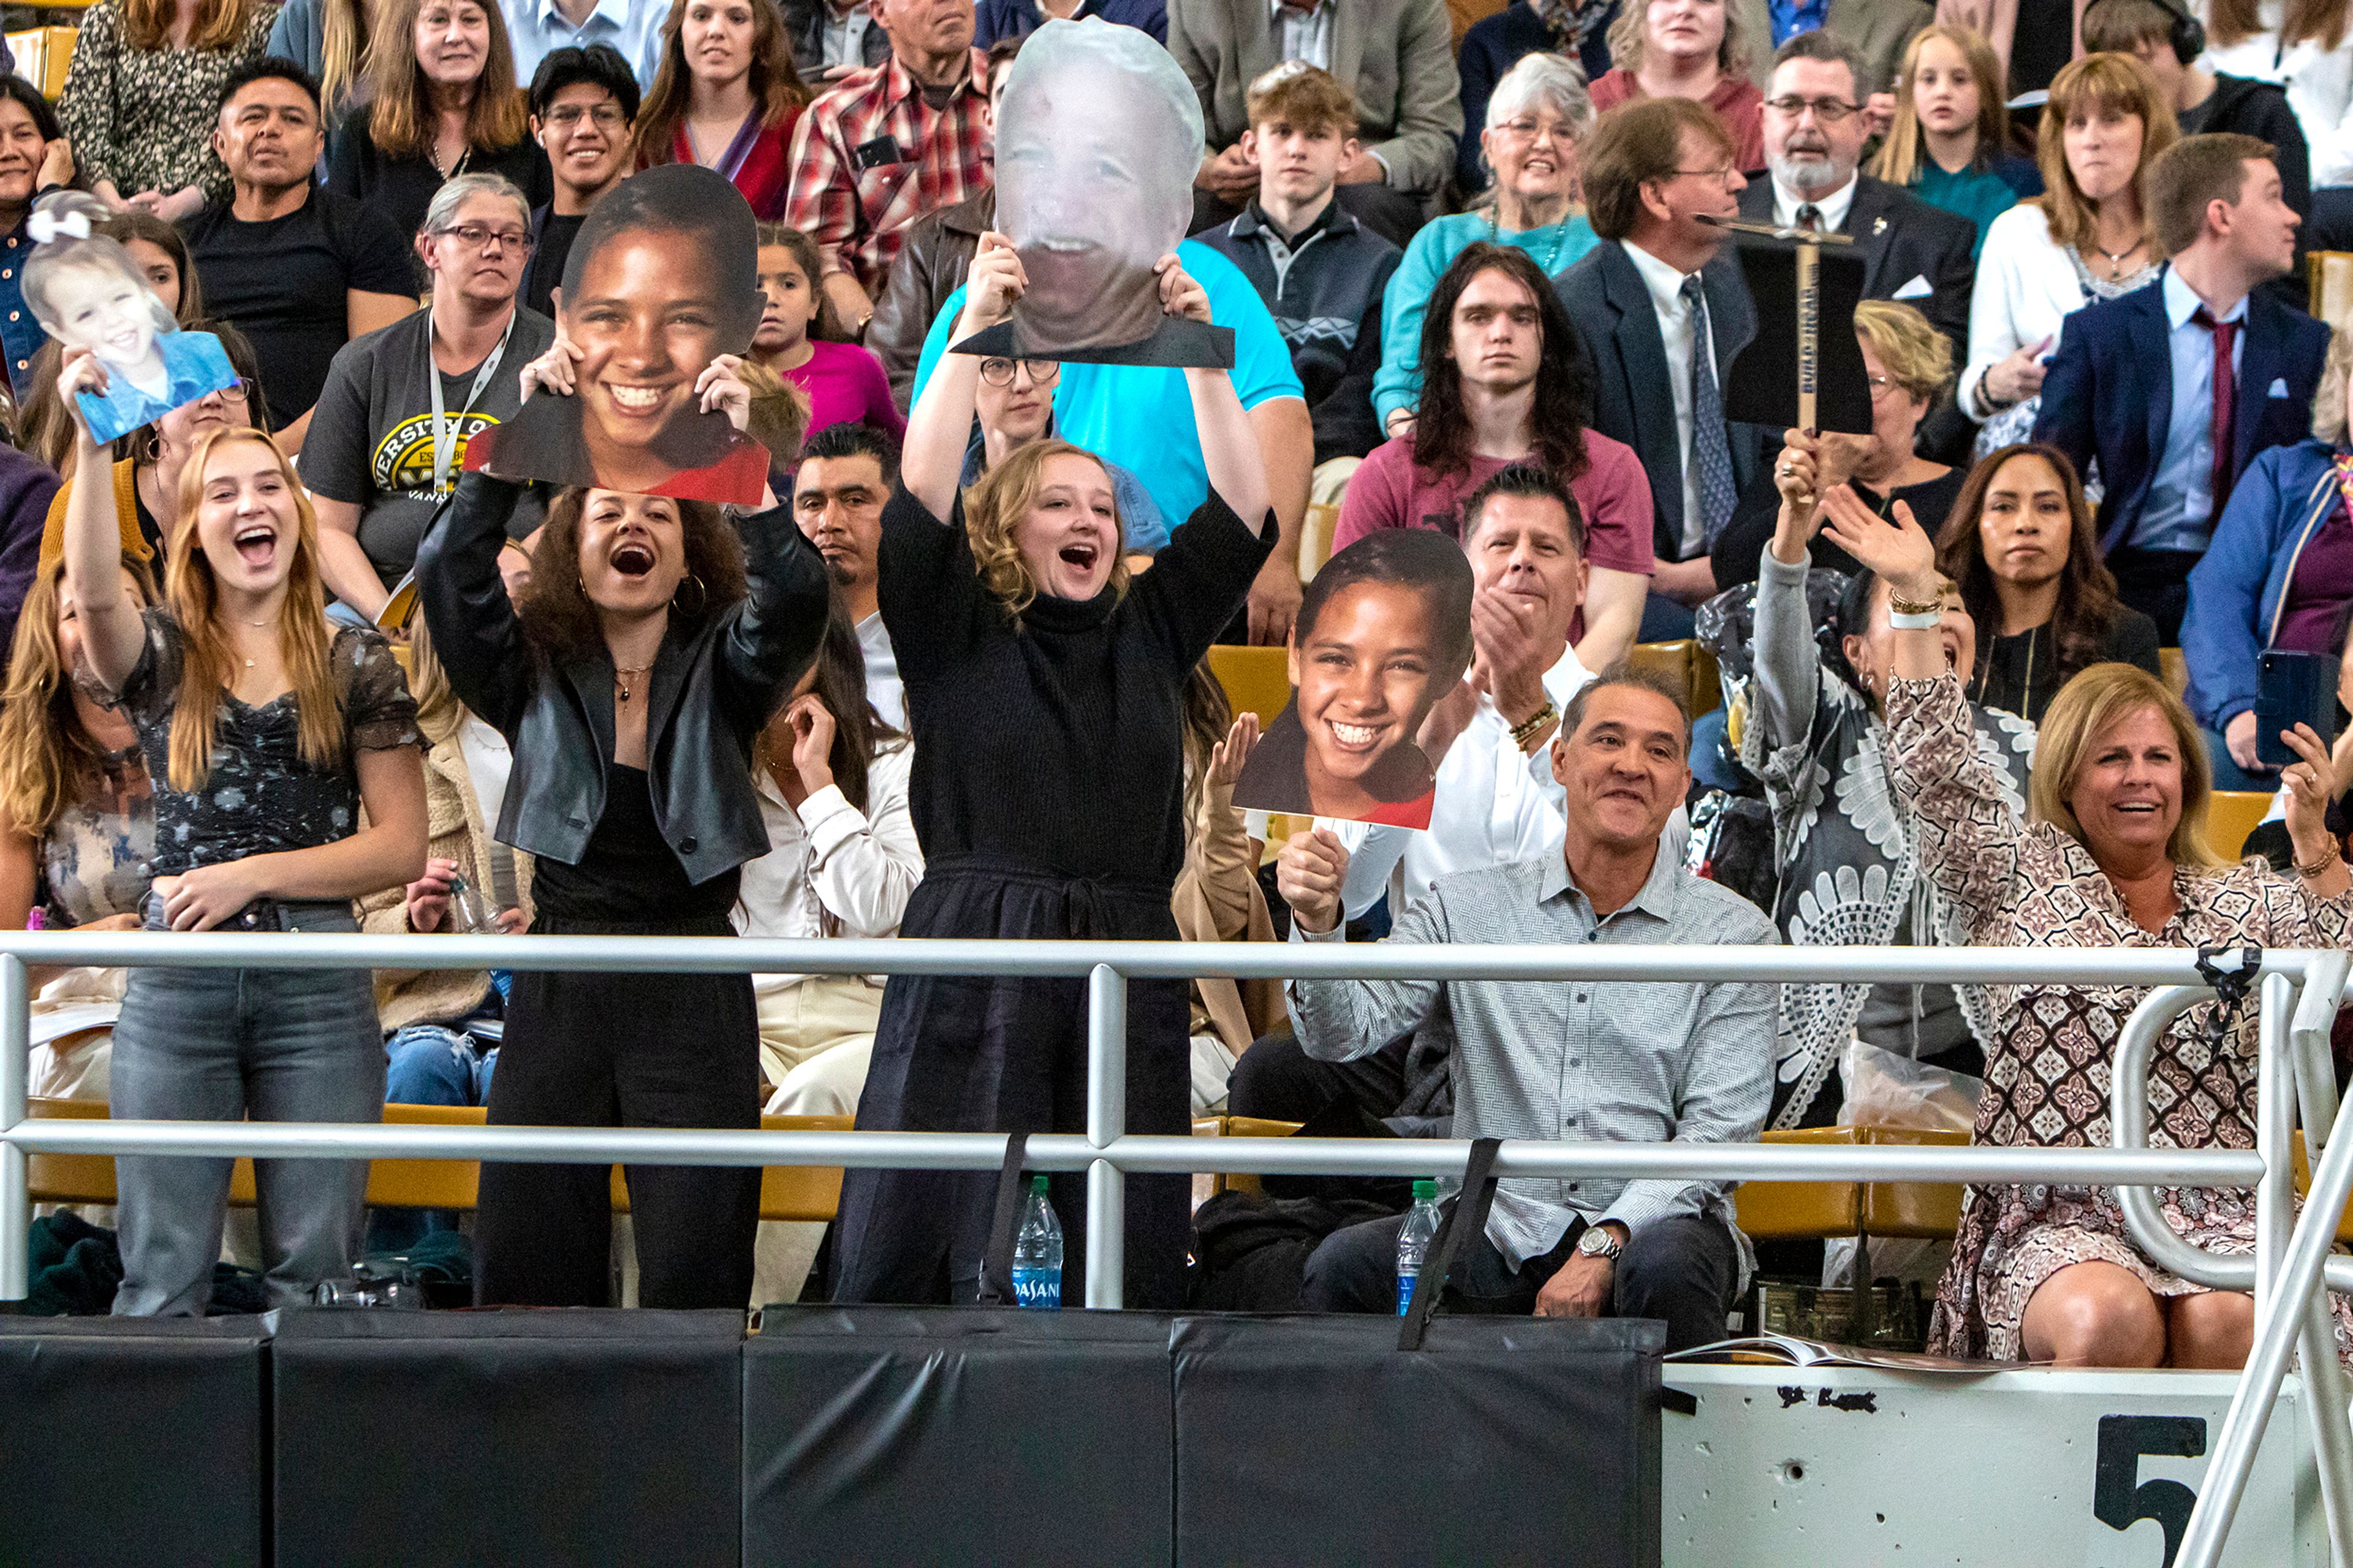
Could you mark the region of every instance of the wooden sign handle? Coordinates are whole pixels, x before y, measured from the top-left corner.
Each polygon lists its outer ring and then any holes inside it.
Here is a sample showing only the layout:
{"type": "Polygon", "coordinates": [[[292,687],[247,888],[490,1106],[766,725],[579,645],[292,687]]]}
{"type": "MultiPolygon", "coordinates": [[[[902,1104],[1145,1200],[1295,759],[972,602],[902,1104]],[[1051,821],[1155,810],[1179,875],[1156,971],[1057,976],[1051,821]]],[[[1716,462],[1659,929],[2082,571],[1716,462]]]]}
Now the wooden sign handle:
{"type": "Polygon", "coordinates": [[[1796,252],[1796,284],[1798,312],[1798,427],[1811,433],[1818,428],[1819,328],[1820,306],[1819,266],[1820,247],[1810,237],[1799,239],[1796,252]]]}

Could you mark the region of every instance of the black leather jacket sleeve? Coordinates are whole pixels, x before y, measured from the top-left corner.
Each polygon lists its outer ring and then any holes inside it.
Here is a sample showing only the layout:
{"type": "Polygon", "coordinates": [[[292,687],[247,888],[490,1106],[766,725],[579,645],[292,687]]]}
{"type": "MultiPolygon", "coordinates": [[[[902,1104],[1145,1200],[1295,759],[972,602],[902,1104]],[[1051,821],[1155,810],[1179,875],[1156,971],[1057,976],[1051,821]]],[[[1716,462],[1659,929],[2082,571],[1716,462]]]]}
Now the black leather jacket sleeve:
{"type": "Polygon", "coordinates": [[[534,666],[497,565],[511,515],[525,486],[467,471],[429,525],[417,554],[415,569],[421,604],[436,652],[458,697],[472,712],[512,741],[533,687],[534,666]]]}
{"type": "Polygon", "coordinates": [[[822,639],[830,607],[830,581],[821,555],[800,531],[786,503],[741,518],[737,525],[745,549],[749,595],[717,647],[715,692],[731,722],[747,734],[765,723],[784,694],[807,671],[822,639]]]}

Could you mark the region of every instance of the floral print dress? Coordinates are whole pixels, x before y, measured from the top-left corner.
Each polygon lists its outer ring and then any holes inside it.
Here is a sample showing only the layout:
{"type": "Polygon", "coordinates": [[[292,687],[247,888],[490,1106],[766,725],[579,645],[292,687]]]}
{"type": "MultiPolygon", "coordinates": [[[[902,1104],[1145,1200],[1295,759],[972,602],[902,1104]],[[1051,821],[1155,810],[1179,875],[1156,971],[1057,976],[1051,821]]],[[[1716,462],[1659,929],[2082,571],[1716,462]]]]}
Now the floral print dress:
{"type": "MultiPolygon", "coordinates": [[[[2160,932],[2144,931],[2084,845],[2052,826],[2025,823],[1979,752],[1960,679],[1949,673],[1931,680],[1892,680],[1887,705],[1897,798],[1918,817],[1920,867],[1968,923],[1975,944],[2049,947],[2344,946],[2353,927],[2353,890],[2324,901],[2265,868],[2176,871],[2177,912],[2160,932]]],[[[2044,1280],[2069,1265],[2104,1260],[2129,1270],[2159,1296],[2203,1289],[2154,1266],[2132,1243],[2110,1187],[2040,1184],[1967,1187],[1953,1258],[1939,1287],[1929,1347],[1945,1354],[2022,1360],[2021,1324],[2027,1302],[2044,1280]]],[[[1986,987],[1994,1026],[1973,1141],[1980,1144],[2075,1148],[2109,1145],[2112,1053],[2143,987],[2032,985],[1986,987]]],[[[2255,1144],[2257,1010],[2245,1005],[2215,1048],[2205,1038],[2218,1003],[2192,1006],[2158,1041],[2148,1091],[2153,1147],[2250,1149],[2255,1144]]],[[[2192,1245],[2226,1254],[2253,1252],[2256,1209],[2252,1190],[2157,1188],[2166,1223],[2192,1245]]],[[[2339,1355],[2353,1361],[2353,1317],[2343,1299],[2332,1300],[2339,1355]]]]}

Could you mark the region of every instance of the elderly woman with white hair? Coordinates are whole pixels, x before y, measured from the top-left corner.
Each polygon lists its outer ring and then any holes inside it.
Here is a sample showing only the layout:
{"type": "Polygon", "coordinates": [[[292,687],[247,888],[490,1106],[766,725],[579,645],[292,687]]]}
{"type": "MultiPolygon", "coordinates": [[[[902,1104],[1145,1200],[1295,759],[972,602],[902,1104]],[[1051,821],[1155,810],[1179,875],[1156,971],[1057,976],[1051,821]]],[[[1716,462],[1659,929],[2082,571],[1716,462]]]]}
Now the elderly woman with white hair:
{"type": "Polygon", "coordinates": [[[1419,343],[1425,303],[1437,281],[1462,249],[1477,240],[1506,245],[1527,251],[1547,276],[1556,276],[1598,245],[1598,237],[1576,202],[1579,156],[1595,115],[1581,70],[1556,54],[1534,54],[1522,58],[1496,84],[1479,140],[1482,159],[1495,176],[1488,197],[1468,212],[1434,219],[1417,233],[1389,284],[1385,310],[1382,364],[1374,383],[1374,410],[1392,437],[1410,426],[1420,391],[1419,343]]]}

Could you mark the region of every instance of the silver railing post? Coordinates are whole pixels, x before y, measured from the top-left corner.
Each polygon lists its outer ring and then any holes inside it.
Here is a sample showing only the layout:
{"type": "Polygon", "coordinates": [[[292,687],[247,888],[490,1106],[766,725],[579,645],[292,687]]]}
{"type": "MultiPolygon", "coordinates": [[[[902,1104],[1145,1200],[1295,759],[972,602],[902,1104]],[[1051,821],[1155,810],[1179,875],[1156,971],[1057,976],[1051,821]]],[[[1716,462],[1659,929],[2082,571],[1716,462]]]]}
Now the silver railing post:
{"type": "Polygon", "coordinates": [[[2332,1031],[2343,1001],[2348,971],[2353,971],[2353,954],[2341,950],[2329,950],[2311,954],[2289,1035],[2295,1063],[2299,1120],[2305,1131],[2308,1157],[2316,1162],[2325,1148],[2328,1130],[2334,1123],[2338,1104],[2333,1068],[2332,1031]]]}
{"type": "Polygon", "coordinates": [[[2257,1188],[2254,1301],[2258,1316],[2268,1304],[2295,1221],[2293,1150],[2295,1103],[2294,1066],[2289,1027],[2296,984],[2287,974],[2267,973],[2260,980],[2258,997],[2257,1148],[2264,1162],[2264,1174],[2257,1188]]]}
{"type": "Polygon", "coordinates": [[[2257,1312],[2253,1343],[2176,1558],[2177,1568],[2214,1568],[2234,1517],[2310,1300],[2319,1286],[2339,1215],[2353,1194],[2353,1141],[2347,1140],[2347,1110],[2340,1109],[2337,1123],[2316,1171],[2305,1211],[2297,1223],[2269,1303],[2257,1312]]]}
{"type": "MultiPolygon", "coordinates": [[[[1103,1150],[1125,1133],[1126,1089],[1126,980],[1111,964],[1098,964],[1090,973],[1089,996],[1087,1136],[1091,1146],[1103,1150]]],[[[1124,1304],[1124,1173],[1111,1158],[1099,1158],[1088,1165],[1087,1240],[1085,1304],[1088,1309],[1118,1309],[1124,1304]]]]}
{"type": "Polygon", "coordinates": [[[30,988],[26,961],[15,954],[0,954],[0,1301],[22,1301],[28,1295],[31,1208],[26,1152],[8,1136],[26,1117],[30,1039],[29,1017],[30,988]]]}

